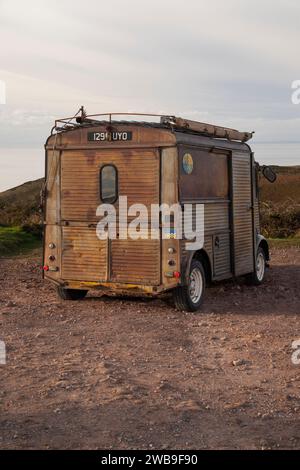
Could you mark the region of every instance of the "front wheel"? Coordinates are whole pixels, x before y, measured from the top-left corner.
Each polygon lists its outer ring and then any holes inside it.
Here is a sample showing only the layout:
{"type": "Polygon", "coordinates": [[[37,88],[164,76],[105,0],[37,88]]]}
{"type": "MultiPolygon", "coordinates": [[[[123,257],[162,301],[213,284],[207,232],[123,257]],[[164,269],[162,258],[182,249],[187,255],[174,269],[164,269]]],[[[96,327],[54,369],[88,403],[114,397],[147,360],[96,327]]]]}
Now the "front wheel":
{"type": "Polygon", "coordinates": [[[247,279],[250,284],[255,285],[257,286],[262,284],[265,278],[266,268],[266,256],[264,250],[260,247],[257,252],[256,260],[255,271],[249,275],[247,279]]]}
{"type": "Polygon", "coordinates": [[[58,296],[62,299],[65,300],[78,300],[83,299],[86,295],[88,291],[87,290],[69,289],[64,288],[60,286],[56,288],[58,296]]]}
{"type": "Polygon", "coordinates": [[[183,311],[187,311],[194,312],[198,310],[202,304],[205,290],[206,283],[205,278],[205,272],[203,266],[201,262],[197,260],[193,260],[191,264],[188,285],[186,286],[180,286],[174,289],[173,296],[174,302],[177,309],[183,311]]]}

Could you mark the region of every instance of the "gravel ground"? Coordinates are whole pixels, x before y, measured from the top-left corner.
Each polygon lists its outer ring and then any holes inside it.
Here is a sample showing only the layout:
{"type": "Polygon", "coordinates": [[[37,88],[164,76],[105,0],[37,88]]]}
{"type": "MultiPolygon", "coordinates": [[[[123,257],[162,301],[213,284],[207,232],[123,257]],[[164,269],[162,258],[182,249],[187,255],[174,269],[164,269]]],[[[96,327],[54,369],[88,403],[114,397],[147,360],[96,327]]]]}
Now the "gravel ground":
{"type": "Polygon", "coordinates": [[[0,259],[0,340],[5,341],[7,349],[7,365],[0,365],[1,378],[0,399],[0,449],[251,449],[300,448],[300,366],[291,364],[292,342],[300,338],[299,318],[300,310],[300,253],[296,248],[273,250],[271,267],[264,285],[258,288],[246,286],[243,281],[217,284],[207,290],[205,303],[201,313],[189,314],[174,310],[169,297],[157,299],[108,298],[91,292],[86,299],[78,302],[64,302],[58,299],[52,285],[42,280],[38,253],[27,258],[0,259]]]}

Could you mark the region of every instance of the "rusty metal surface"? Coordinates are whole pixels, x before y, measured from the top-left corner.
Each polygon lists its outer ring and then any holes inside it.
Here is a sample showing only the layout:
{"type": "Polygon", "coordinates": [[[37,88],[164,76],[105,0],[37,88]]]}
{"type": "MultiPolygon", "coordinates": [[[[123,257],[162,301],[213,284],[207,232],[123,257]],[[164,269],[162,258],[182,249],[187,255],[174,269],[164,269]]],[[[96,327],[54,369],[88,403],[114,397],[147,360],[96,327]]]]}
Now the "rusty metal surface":
{"type": "Polygon", "coordinates": [[[71,280],[67,281],[54,282],[58,285],[62,284],[67,287],[73,289],[83,289],[85,290],[94,289],[112,294],[117,293],[123,295],[143,295],[147,294],[152,296],[157,295],[165,290],[165,287],[162,285],[158,286],[154,286],[142,284],[127,283],[113,282],[106,282],[98,281],[100,282],[90,281],[82,281],[71,280]]]}
{"type": "Polygon", "coordinates": [[[184,146],[180,146],[179,155],[180,177],[180,200],[194,199],[223,198],[228,198],[228,188],[229,188],[227,155],[219,154],[214,153],[192,147],[184,146]],[[183,167],[183,156],[189,153],[193,159],[193,170],[191,174],[185,174],[183,167]]]}
{"type": "Polygon", "coordinates": [[[44,238],[45,245],[44,252],[44,265],[48,265],[52,268],[56,268],[58,271],[49,271],[44,273],[45,277],[53,280],[57,280],[61,278],[61,228],[59,225],[49,224],[46,227],[44,238]],[[52,242],[54,244],[54,248],[49,248],[49,246],[52,242]],[[54,256],[55,258],[53,261],[48,258],[54,256]]]}
{"type": "MultiPolygon", "coordinates": [[[[119,196],[128,196],[128,205],[141,202],[150,210],[150,205],[161,202],[170,204],[179,201],[205,203],[205,248],[211,261],[214,279],[231,277],[229,217],[229,200],[228,149],[233,148],[233,208],[236,276],[253,271],[253,249],[251,201],[251,187],[249,149],[245,144],[220,139],[221,133],[212,138],[205,137],[199,127],[197,135],[187,134],[194,129],[189,125],[186,133],[157,126],[121,123],[117,129],[132,129],[133,137],[132,142],[88,142],[88,132],[92,129],[81,125],[77,129],[52,136],[47,142],[49,173],[47,206],[48,214],[46,233],[46,243],[55,238],[57,242],[57,262],[61,261],[60,272],[46,275],[56,281],[65,280],[71,285],[86,283],[96,286],[115,289],[120,286],[146,291],[146,285],[153,293],[176,284],[172,279],[164,279],[164,272],[168,266],[168,248],[176,243],[176,266],[190,255],[184,249],[184,242],[149,240],[117,240],[102,243],[96,236],[95,225],[99,219],[96,215],[96,209],[100,203],[99,172],[102,165],[113,164],[118,170],[119,196]],[[194,171],[189,176],[182,171],[182,158],[185,152],[191,153],[194,161],[194,171]],[[186,141],[186,145],[179,145],[179,162],[177,158],[176,140],[186,141]],[[156,145],[163,147],[161,167],[159,151],[153,149],[156,145]],[[202,150],[189,146],[188,141],[193,145],[206,145],[202,150]],[[178,169],[180,177],[178,188],[178,169]]],[[[259,225],[258,206],[255,202],[254,211],[255,226],[259,225]]],[[[92,127],[93,131],[106,129],[102,123],[92,127]]],[[[115,205],[118,214],[118,201],[115,205]]]]}
{"type": "MultiPolygon", "coordinates": [[[[63,228],[63,241],[62,274],[63,279],[84,280],[109,280],[113,282],[127,282],[141,284],[160,285],[160,245],[159,240],[113,240],[106,245],[96,237],[96,222],[100,219],[96,215],[96,210],[100,203],[99,179],[100,169],[103,165],[112,164],[117,168],[118,176],[119,196],[127,196],[128,207],[134,203],[145,204],[150,214],[151,204],[159,203],[159,155],[157,151],[151,150],[124,150],[117,150],[87,151],[83,152],[64,151],[62,155],[61,208],[61,216],[63,221],[71,222],[72,226],[63,228]],[[82,221],[93,225],[90,229],[82,227],[82,221]]],[[[118,200],[115,205],[118,221],[118,200]]]]}
{"type": "MultiPolygon", "coordinates": [[[[178,149],[174,147],[174,148],[163,149],[161,155],[161,203],[166,204],[171,207],[174,204],[178,203],[178,149]]],[[[175,271],[180,272],[181,268],[180,263],[180,242],[176,239],[172,239],[170,240],[162,240],[162,254],[161,271],[163,283],[168,288],[174,287],[178,284],[179,280],[173,277],[168,277],[170,272],[174,272],[175,271]],[[174,251],[171,255],[168,251],[171,247],[174,251]],[[168,263],[172,262],[172,266],[168,263]]]]}
{"type": "Polygon", "coordinates": [[[124,115],[128,119],[129,116],[146,117],[160,117],[160,123],[152,122],[144,122],[129,121],[127,122],[135,125],[140,124],[141,126],[166,127],[173,129],[176,128],[185,131],[195,132],[217,138],[246,142],[253,137],[253,132],[241,132],[235,129],[205,123],[197,121],[193,121],[174,116],[166,115],[143,113],[105,113],[89,115],[86,113],[84,107],[81,107],[77,113],[73,116],[56,120],[52,131],[63,132],[81,127],[102,124],[104,118],[104,123],[110,126],[122,124],[123,121],[114,121],[115,117],[124,115]]]}
{"type": "Polygon", "coordinates": [[[60,218],[60,152],[52,149],[47,151],[47,171],[45,184],[46,196],[47,194],[46,203],[46,210],[45,215],[47,224],[55,224],[59,222],[60,218]]]}
{"type": "Polygon", "coordinates": [[[158,286],[160,283],[160,240],[132,240],[111,240],[111,273],[110,280],[114,282],[126,282],[138,284],[145,284],[158,286]]]}
{"type": "MultiPolygon", "coordinates": [[[[119,196],[128,196],[128,206],[136,203],[145,204],[150,211],[150,205],[159,202],[159,157],[158,153],[152,150],[130,150],[126,149],[120,150],[115,150],[98,151],[88,150],[83,152],[77,151],[65,151],[62,155],[61,210],[61,216],[62,220],[94,221],[98,220],[96,213],[97,207],[101,204],[99,186],[99,180],[100,168],[106,164],[112,164],[116,166],[118,171],[119,196]]],[[[115,206],[118,207],[118,201],[115,206]]]]}
{"type": "Polygon", "coordinates": [[[62,278],[66,280],[99,281],[107,281],[108,275],[108,254],[107,241],[100,241],[97,237],[95,229],[86,227],[63,227],[62,232],[63,245],[62,250],[62,278]]]}
{"type": "Polygon", "coordinates": [[[260,231],[260,219],[259,202],[257,198],[254,202],[254,217],[255,229],[259,231],[260,231]]]}
{"type": "MultiPolygon", "coordinates": [[[[177,129],[184,129],[196,132],[207,135],[212,137],[238,141],[245,142],[249,141],[253,136],[253,132],[241,132],[237,130],[205,123],[183,119],[176,116],[171,122],[177,129]]],[[[166,119],[164,122],[168,122],[166,119]]]]}
{"type": "MultiPolygon", "coordinates": [[[[204,224],[205,240],[204,249],[210,258],[212,271],[213,279],[222,279],[231,277],[230,242],[229,211],[229,201],[222,201],[218,202],[204,203],[204,224]],[[218,237],[219,243],[216,242],[218,237]]],[[[193,230],[196,230],[196,211],[193,211],[192,217],[186,217],[187,223],[192,224],[193,230]]],[[[183,241],[182,246],[182,255],[183,259],[188,256],[188,252],[186,251],[184,246],[186,241],[183,241]]],[[[201,203],[200,199],[197,203],[201,203]]]]}
{"type": "Polygon", "coordinates": [[[215,236],[212,238],[214,266],[213,271],[214,280],[215,279],[221,280],[219,279],[227,278],[231,276],[231,270],[230,247],[230,236],[229,232],[227,233],[222,233],[215,236]]]}
{"type": "Polygon", "coordinates": [[[107,132],[108,127],[108,123],[90,127],[79,127],[60,133],[52,135],[47,139],[46,145],[46,149],[52,150],[54,145],[57,150],[64,150],[68,149],[73,150],[99,149],[106,148],[110,149],[139,148],[137,147],[146,148],[176,146],[176,138],[170,129],[162,128],[158,126],[151,126],[150,124],[138,125],[135,123],[126,123],[122,122],[114,125],[113,129],[119,132],[132,131],[132,140],[126,142],[112,141],[88,141],[88,132],[98,133],[107,132]]]}
{"type": "Polygon", "coordinates": [[[253,272],[254,268],[253,251],[253,237],[252,214],[251,172],[251,163],[250,154],[234,152],[232,158],[233,180],[233,211],[234,233],[234,253],[235,273],[237,276],[253,272]]]}
{"type": "Polygon", "coordinates": [[[229,202],[225,201],[223,202],[218,202],[209,204],[205,204],[205,233],[208,234],[215,235],[221,233],[225,231],[229,231],[229,202]]]}

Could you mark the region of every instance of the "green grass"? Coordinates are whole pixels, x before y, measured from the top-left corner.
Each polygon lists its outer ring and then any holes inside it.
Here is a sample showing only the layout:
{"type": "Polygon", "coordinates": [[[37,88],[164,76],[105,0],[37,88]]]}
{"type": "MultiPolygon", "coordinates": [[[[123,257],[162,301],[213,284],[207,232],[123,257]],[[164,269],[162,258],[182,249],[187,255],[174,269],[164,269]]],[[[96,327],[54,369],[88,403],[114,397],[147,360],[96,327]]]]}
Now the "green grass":
{"type": "Polygon", "coordinates": [[[40,192],[43,183],[43,179],[39,179],[39,180],[28,182],[22,185],[0,193],[0,220],[2,226],[22,226],[26,224],[28,225],[40,223],[41,215],[39,211],[40,199],[40,192]]]}
{"type": "Polygon", "coordinates": [[[280,248],[299,247],[300,249],[300,237],[295,237],[291,238],[274,238],[268,239],[268,241],[270,245],[271,248],[280,248]]]}
{"type": "Polygon", "coordinates": [[[0,257],[3,257],[23,254],[36,248],[40,247],[42,243],[41,239],[32,234],[25,231],[20,227],[0,227],[0,257]]]}

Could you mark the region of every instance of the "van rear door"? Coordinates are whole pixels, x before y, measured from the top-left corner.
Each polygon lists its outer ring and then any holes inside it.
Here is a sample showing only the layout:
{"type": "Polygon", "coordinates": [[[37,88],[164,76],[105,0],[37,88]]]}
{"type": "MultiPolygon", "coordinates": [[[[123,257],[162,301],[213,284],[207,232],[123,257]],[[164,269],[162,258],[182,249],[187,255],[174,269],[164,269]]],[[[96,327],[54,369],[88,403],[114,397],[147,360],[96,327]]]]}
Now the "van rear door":
{"type": "Polygon", "coordinates": [[[118,229],[120,196],[127,196],[128,207],[134,204],[144,204],[148,210],[148,226],[150,235],[150,222],[151,204],[159,204],[159,152],[155,149],[125,149],[84,150],[80,151],[67,150],[62,152],[61,161],[61,213],[62,235],[62,278],[66,280],[75,280],[101,282],[129,283],[154,286],[160,284],[160,239],[150,239],[142,240],[120,239],[118,229]],[[116,211],[117,235],[116,240],[99,240],[96,233],[96,226],[99,221],[96,212],[99,205],[108,201],[100,199],[105,193],[109,201],[109,185],[105,188],[105,179],[100,177],[104,167],[114,167],[117,193],[116,198],[111,194],[114,207],[116,211]]]}

